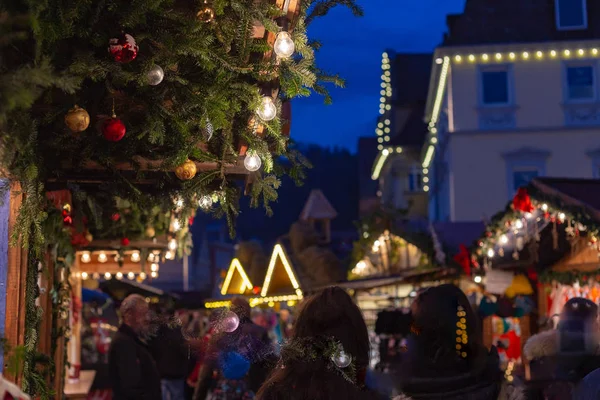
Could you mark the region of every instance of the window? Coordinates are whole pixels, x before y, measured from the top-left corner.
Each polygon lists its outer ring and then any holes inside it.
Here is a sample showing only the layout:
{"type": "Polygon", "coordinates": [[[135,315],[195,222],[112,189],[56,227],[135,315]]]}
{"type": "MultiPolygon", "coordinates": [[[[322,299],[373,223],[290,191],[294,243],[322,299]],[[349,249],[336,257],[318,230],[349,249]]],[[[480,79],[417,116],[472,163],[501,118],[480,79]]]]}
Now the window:
{"type": "Polygon", "coordinates": [[[586,0],[555,0],[557,29],[562,30],[566,30],[587,29],[587,17],[586,0]]]}
{"type": "Polygon", "coordinates": [[[410,170],[408,176],[408,191],[412,192],[421,191],[422,189],[422,169],[416,166],[413,166],[410,170]]]}
{"type": "Polygon", "coordinates": [[[596,96],[595,69],[593,65],[572,65],[566,67],[566,94],[567,100],[578,101],[594,100],[596,96]]]}
{"type": "Polygon", "coordinates": [[[507,105],[510,101],[508,69],[496,69],[492,70],[485,70],[481,71],[481,101],[483,105],[507,105]]]}
{"type": "Polygon", "coordinates": [[[533,167],[529,167],[519,168],[518,167],[513,169],[513,190],[516,192],[519,187],[525,186],[533,179],[539,176],[540,174],[538,169],[533,167]]]}

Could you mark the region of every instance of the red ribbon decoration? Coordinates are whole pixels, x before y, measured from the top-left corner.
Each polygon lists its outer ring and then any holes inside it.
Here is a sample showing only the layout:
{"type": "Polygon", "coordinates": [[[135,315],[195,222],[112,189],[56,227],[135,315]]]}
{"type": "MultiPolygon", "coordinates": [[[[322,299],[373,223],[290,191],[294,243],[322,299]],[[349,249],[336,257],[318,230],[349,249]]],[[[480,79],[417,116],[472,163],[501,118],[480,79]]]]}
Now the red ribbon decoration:
{"type": "Polygon", "coordinates": [[[526,188],[522,187],[518,189],[518,190],[513,199],[513,208],[518,211],[525,212],[523,213],[532,212],[534,209],[531,200],[531,198],[528,193],[526,188]]]}
{"type": "Polygon", "coordinates": [[[454,261],[458,263],[463,269],[466,275],[469,276],[471,275],[471,257],[467,247],[461,244],[460,247],[460,252],[454,256],[454,261]]]}

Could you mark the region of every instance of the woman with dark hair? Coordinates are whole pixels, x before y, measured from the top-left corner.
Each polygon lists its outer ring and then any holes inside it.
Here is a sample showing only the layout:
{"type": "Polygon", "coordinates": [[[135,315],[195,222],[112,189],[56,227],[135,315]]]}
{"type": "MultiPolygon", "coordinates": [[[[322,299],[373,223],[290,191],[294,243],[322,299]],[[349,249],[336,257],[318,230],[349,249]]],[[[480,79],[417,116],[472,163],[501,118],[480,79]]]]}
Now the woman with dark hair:
{"type": "Polygon", "coordinates": [[[290,340],[282,347],[280,363],[258,393],[257,400],[348,400],[372,398],[374,396],[363,390],[369,359],[370,344],[366,325],[360,311],[346,292],[338,287],[330,287],[305,300],[301,306],[290,340]]]}
{"type": "Polygon", "coordinates": [[[494,400],[500,398],[518,398],[516,392],[508,395],[502,386],[503,374],[499,367],[499,357],[494,347],[489,352],[483,344],[478,320],[465,294],[457,286],[446,284],[440,286],[428,288],[419,293],[411,308],[412,319],[411,332],[407,341],[407,351],[402,355],[397,372],[399,390],[402,394],[395,399],[400,400],[412,399],[449,400],[467,399],[472,400],[494,400]]]}
{"type": "Polygon", "coordinates": [[[524,346],[524,355],[529,364],[529,371],[530,379],[528,383],[531,398],[556,399],[571,398],[572,394],[580,391],[578,387],[583,378],[595,369],[600,368],[600,332],[598,324],[598,306],[592,301],[582,298],[571,298],[565,305],[561,313],[557,329],[543,332],[531,337],[524,346]]]}

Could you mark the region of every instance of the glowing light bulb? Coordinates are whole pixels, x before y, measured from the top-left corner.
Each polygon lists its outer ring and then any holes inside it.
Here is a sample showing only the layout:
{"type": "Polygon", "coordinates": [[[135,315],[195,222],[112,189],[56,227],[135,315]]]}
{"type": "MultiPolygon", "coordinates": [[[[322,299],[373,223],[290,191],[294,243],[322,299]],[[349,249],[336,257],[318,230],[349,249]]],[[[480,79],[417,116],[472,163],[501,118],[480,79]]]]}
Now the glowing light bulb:
{"type": "Polygon", "coordinates": [[[153,278],[157,278],[158,277],[158,273],[156,271],[152,271],[151,273],[151,277],[153,278]]]}
{"type": "Polygon", "coordinates": [[[151,271],[155,272],[159,270],[159,265],[156,263],[152,263],[150,269],[151,267],[151,271]]]}
{"type": "Polygon", "coordinates": [[[111,273],[107,272],[104,274],[105,279],[111,279],[112,276],[111,273]]]}
{"type": "Polygon", "coordinates": [[[476,284],[477,283],[481,283],[482,281],[482,277],[480,276],[475,276],[474,280],[476,284]]]}
{"type": "Polygon", "coordinates": [[[489,58],[490,57],[486,54],[483,54],[482,56],[482,60],[487,61],[489,58]]]}
{"type": "Polygon", "coordinates": [[[455,57],[455,61],[457,62],[461,62],[462,61],[462,57],[460,55],[456,55],[455,57]]]}
{"type": "Polygon", "coordinates": [[[266,122],[273,120],[276,116],[277,112],[277,109],[272,98],[268,96],[263,97],[260,105],[257,110],[257,114],[260,119],[266,122]]]}
{"type": "Polygon", "coordinates": [[[135,274],[133,272],[129,272],[127,276],[128,276],[128,279],[133,280],[135,278],[135,274]]]}
{"type": "Polygon", "coordinates": [[[81,278],[84,280],[88,279],[89,276],[87,272],[82,272],[81,274],[81,278]]]}
{"type": "Polygon", "coordinates": [[[249,152],[248,151],[244,160],[244,165],[247,170],[253,172],[253,171],[257,171],[261,167],[262,163],[261,158],[254,152],[249,152]]]}
{"type": "Polygon", "coordinates": [[[523,228],[523,223],[520,219],[515,222],[515,226],[518,230],[519,229],[523,228]]]}
{"type": "Polygon", "coordinates": [[[502,58],[502,54],[500,53],[496,53],[495,57],[497,60],[501,60],[502,58]]]}
{"type": "Polygon", "coordinates": [[[283,31],[278,33],[274,45],[274,50],[276,54],[279,58],[285,59],[290,57],[294,53],[295,49],[295,45],[291,37],[288,32],[283,31]]]}
{"type": "Polygon", "coordinates": [[[139,275],[139,277],[142,281],[146,279],[147,276],[145,272],[141,272],[139,275]]]}
{"type": "Polygon", "coordinates": [[[529,212],[526,212],[525,214],[525,218],[527,219],[531,219],[533,216],[533,214],[529,212]]]}
{"type": "Polygon", "coordinates": [[[547,211],[548,210],[548,206],[547,204],[543,204],[541,208],[542,208],[543,211],[547,211]]]}
{"type": "Polygon", "coordinates": [[[568,55],[569,57],[571,53],[570,50],[564,50],[564,55],[568,57],[568,55]]]}
{"type": "Polygon", "coordinates": [[[470,62],[474,62],[475,60],[475,56],[472,54],[468,56],[468,58],[470,62]]]}
{"type": "Polygon", "coordinates": [[[91,256],[90,252],[83,252],[81,256],[81,262],[83,263],[87,263],[91,262],[91,256]]]}
{"type": "Polygon", "coordinates": [[[598,49],[594,48],[591,50],[591,52],[593,55],[597,55],[598,53],[598,49]]]}
{"type": "Polygon", "coordinates": [[[173,251],[169,250],[165,253],[165,258],[168,260],[173,260],[175,257],[175,253],[173,251]]]}
{"type": "Polygon", "coordinates": [[[356,265],[355,269],[359,272],[360,272],[367,268],[367,266],[366,262],[361,260],[356,265]]]}
{"type": "Polygon", "coordinates": [[[199,207],[205,210],[207,210],[211,208],[213,204],[213,201],[211,196],[209,195],[204,195],[202,196],[201,196],[198,202],[199,207]]]}
{"type": "Polygon", "coordinates": [[[501,235],[500,239],[500,243],[505,244],[508,242],[508,238],[507,235],[501,235]]]}
{"type": "Polygon", "coordinates": [[[107,255],[103,252],[98,255],[98,260],[100,263],[104,263],[107,262],[107,255]]]}
{"type": "Polygon", "coordinates": [[[177,219],[175,219],[173,223],[173,227],[174,231],[179,231],[181,228],[181,224],[179,220],[177,219]]]}
{"type": "Polygon", "coordinates": [[[516,56],[514,52],[510,52],[509,54],[509,58],[512,60],[514,60],[516,56]]]}
{"type": "Polygon", "coordinates": [[[582,56],[586,53],[585,52],[583,49],[579,49],[578,52],[579,55],[582,56]]]}
{"type": "Polygon", "coordinates": [[[527,52],[523,52],[523,53],[522,55],[524,59],[528,59],[529,57],[529,53],[527,52]]]}
{"type": "Polygon", "coordinates": [[[551,50],[550,53],[551,57],[556,57],[557,53],[555,50],[551,50]]]}
{"type": "Polygon", "coordinates": [[[115,276],[117,280],[119,280],[123,279],[123,273],[121,272],[117,272],[117,274],[115,276]]]}
{"type": "Polygon", "coordinates": [[[184,201],[181,197],[177,197],[174,201],[175,207],[176,205],[176,210],[180,210],[182,207],[183,209],[184,201]]]}
{"type": "Polygon", "coordinates": [[[131,254],[131,261],[134,262],[139,262],[140,260],[140,252],[136,251],[131,254]]]}
{"type": "Polygon", "coordinates": [[[440,65],[441,64],[443,63],[443,59],[441,58],[436,58],[436,64],[440,65]]]}
{"type": "Polygon", "coordinates": [[[559,213],[558,217],[561,222],[565,222],[564,221],[566,217],[567,216],[563,213],[559,213]]]}
{"type": "Polygon", "coordinates": [[[495,254],[494,250],[493,249],[489,249],[487,252],[487,256],[490,258],[493,258],[495,254]]]}
{"type": "Polygon", "coordinates": [[[543,56],[543,52],[541,51],[537,51],[536,53],[536,57],[538,58],[542,58],[543,56]]]}
{"type": "MultiPolygon", "coordinates": [[[[168,248],[173,251],[175,251],[177,248],[177,243],[176,239],[171,239],[168,244],[168,248]]],[[[154,257],[153,260],[155,259],[154,257]]]]}

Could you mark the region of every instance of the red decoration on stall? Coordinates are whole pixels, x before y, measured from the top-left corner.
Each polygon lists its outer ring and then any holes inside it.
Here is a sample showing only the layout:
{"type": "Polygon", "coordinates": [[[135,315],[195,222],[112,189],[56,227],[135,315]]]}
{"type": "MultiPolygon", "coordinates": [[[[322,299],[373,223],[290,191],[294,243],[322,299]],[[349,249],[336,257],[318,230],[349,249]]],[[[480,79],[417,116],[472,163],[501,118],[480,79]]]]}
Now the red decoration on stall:
{"type": "Polygon", "coordinates": [[[463,269],[466,275],[469,276],[471,275],[471,257],[467,247],[461,244],[460,247],[460,252],[454,256],[454,261],[458,263],[463,269]]]}
{"type": "Polygon", "coordinates": [[[254,286],[252,290],[253,294],[257,294],[258,295],[260,293],[261,289],[260,287],[256,286],[254,286]]]}
{"type": "Polygon", "coordinates": [[[125,237],[121,239],[121,242],[122,246],[129,246],[130,242],[130,240],[126,237],[125,237]]]}
{"type": "Polygon", "coordinates": [[[120,217],[120,214],[118,213],[113,213],[111,217],[111,220],[117,222],[115,221],[119,221],[120,217]]]}
{"type": "Polygon", "coordinates": [[[188,225],[191,226],[192,226],[194,221],[194,217],[190,217],[188,221],[188,225]]]}
{"type": "Polygon", "coordinates": [[[120,141],[125,136],[126,132],[126,127],[124,123],[113,115],[113,117],[106,120],[102,127],[102,132],[106,140],[113,142],[120,141]]]}
{"type": "Polygon", "coordinates": [[[538,276],[537,271],[534,270],[536,269],[531,268],[527,271],[527,275],[529,279],[533,282],[537,282],[538,280],[538,276]]]}
{"type": "Polygon", "coordinates": [[[128,63],[134,60],[137,56],[139,48],[135,40],[131,35],[127,34],[123,34],[120,38],[113,38],[109,40],[109,51],[115,61],[121,63],[128,63]]]}
{"type": "Polygon", "coordinates": [[[528,193],[526,188],[520,187],[517,192],[513,199],[513,208],[518,211],[525,212],[533,212],[534,208],[531,201],[531,198],[528,193]]]}

